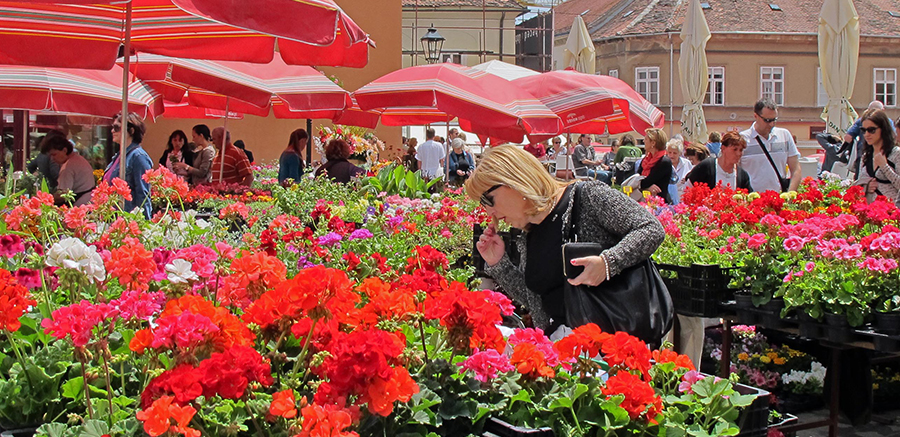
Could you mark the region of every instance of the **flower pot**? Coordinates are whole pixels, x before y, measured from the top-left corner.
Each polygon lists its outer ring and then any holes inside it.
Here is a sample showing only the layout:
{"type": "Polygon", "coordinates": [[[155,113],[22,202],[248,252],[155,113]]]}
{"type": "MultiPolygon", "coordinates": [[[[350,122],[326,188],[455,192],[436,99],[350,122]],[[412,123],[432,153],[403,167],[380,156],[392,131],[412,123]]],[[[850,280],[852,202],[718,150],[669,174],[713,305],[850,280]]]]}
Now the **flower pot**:
{"type": "Polygon", "coordinates": [[[823,332],[823,326],[814,318],[804,311],[798,311],[799,331],[800,336],[812,339],[816,339],[824,337],[823,332]]]}
{"type": "Polygon", "coordinates": [[[763,325],[769,328],[776,329],[780,329],[787,326],[787,322],[781,317],[781,313],[785,306],[783,298],[773,298],[767,303],[761,306],[759,309],[763,311],[762,320],[763,325]]]}
{"type": "Polygon", "coordinates": [[[5,430],[0,433],[0,437],[33,437],[37,429],[36,427],[31,427],[29,428],[22,428],[9,430],[5,430]]]}
{"type": "MultiPolygon", "coordinates": [[[[791,414],[783,414],[782,420],[776,423],[770,424],[768,428],[771,429],[775,428],[776,429],[786,426],[795,424],[799,421],[798,417],[791,414]]],[[[783,433],[784,437],[795,437],[797,432],[790,432],[788,433],[783,433]]]]}
{"type": "Polygon", "coordinates": [[[900,313],[896,312],[885,313],[879,312],[874,312],[875,327],[875,331],[890,335],[900,335],[900,313]]]}
{"type": "Polygon", "coordinates": [[[518,427],[512,425],[497,418],[491,418],[485,423],[483,436],[510,437],[555,437],[555,434],[551,428],[546,428],[533,429],[518,427]]]}
{"type": "Polygon", "coordinates": [[[753,308],[752,299],[752,295],[748,292],[750,291],[742,290],[735,293],[735,300],[737,307],[742,308],[753,308]]]}
{"type": "Polygon", "coordinates": [[[827,339],[839,343],[848,343],[853,341],[853,334],[850,326],[847,320],[846,315],[842,314],[825,313],[825,320],[827,327],[827,339]]]}
{"type": "Polygon", "coordinates": [[[808,394],[801,395],[787,392],[784,392],[778,396],[777,410],[783,413],[797,414],[822,408],[825,404],[824,399],[822,395],[808,394]]]}

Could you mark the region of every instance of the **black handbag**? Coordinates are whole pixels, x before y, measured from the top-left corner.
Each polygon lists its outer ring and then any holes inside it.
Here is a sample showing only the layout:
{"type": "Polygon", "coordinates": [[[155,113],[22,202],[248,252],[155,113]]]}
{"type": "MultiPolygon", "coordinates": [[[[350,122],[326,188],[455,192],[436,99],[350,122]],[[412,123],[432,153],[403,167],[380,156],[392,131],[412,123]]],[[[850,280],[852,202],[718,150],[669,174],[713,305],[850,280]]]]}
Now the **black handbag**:
{"type": "Polygon", "coordinates": [[[783,178],[768,150],[767,149],[759,136],[756,137],[757,142],[763,151],[775,172],[780,184],[782,192],[788,192],[790,188],[791,178],[783,178]]]}
{"type": "MultiPolygon", "coordinates": [[[[564,280],[564,302],[567,325],[573,328],[590,323],[595,323],[605,332],[624,331],[639,338],[654,348],[659,347],[664,336],[671,330],[674,319],[674,307],[668,291],[655,265],[649,258],[625,269],[597,286],[573,285],[564,280]]],[[[577,242],[573,224],[578,222],[579,215],[578,198],[583,186],[579,183],[575,187],[572,211],[563,231],[564,244],[562,248],[565,274],[569,278],[574,278],[583,271],[583,267],[571,265],[571,259],[580,257],[601,255],[602,246],[596,243],[577,242]]]]}

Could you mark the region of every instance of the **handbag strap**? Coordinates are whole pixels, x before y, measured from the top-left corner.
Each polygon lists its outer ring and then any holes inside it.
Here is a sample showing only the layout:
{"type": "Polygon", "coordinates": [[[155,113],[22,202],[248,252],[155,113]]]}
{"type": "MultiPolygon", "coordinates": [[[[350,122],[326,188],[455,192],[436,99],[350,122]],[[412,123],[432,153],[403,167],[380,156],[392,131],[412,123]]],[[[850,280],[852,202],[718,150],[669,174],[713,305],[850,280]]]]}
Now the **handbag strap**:
{"type": "Polygon", "coordinates": [[[577,219],[580,208],[578,206],[578,198],[583,186],[583,182],[575,182],[573,192],[570,201],[570,205],[568,213],[568,220],[564,221],[562,238],[564,243],[573,242],[577,242],[577,234],[575,234],[574,223],[577,219]]]}
{"type": "Polygon", "coordinates": [[[757,144],[758,143],[763,151],[780,181],[782,178],[781,174],[778,169],[774,161],[766,147],[762,141],[760,136],[758,134],[756,137],[757,144]]]}

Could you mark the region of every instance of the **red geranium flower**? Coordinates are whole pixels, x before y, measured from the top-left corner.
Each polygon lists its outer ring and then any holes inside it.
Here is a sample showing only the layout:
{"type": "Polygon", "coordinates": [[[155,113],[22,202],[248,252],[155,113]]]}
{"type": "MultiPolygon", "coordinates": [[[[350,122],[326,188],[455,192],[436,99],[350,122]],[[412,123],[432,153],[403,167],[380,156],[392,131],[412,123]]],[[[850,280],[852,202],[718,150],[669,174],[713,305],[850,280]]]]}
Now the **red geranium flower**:
{"type": "Polygon", "coordinates": [[[20,285],[16,279],[8,270],[0,269],[0,327],[10,332],[16,332],[21,326],[20,318],[25,314],[29,306],[36,306],[36,301],[30,298],[29,290],[22,285],[20,285]]]}
{"type": "Polygon", "coordinates": [[[196,411],[192,406],[180,406],[172,404],[173,398],[169,396],[165,396],[158,399],[148,408],[137,412],[136,417],[144,423],[144,430],[150,435],[154,437],[170,432],[174,434],[183,434],[187,437],[200,437],[201,434],[199,430],[193,429],[188,426],[196,411]]]}
{"type": "Polygon", "coordinates": [[[675,363],[676,368],[681,368],[689,370],[695,370],[695,366],[689,357],[667,349],[663,349],[661,350],[656,350],[652,351],[652,359],[658,363],[675,363]]]}
{"type": "Polygon", "coordinates": [[[86,346],[92,337],[93,329],[108,319],[115,319],[119,311],[109,304],[94,304],[83,299],[80,303],[60,308],[53,312],[50,318],[44,319],[41,324],[47,334],[51,335],[58,339],[70,338],[74,346],[79,347],[86,346]]]}
{"type": "Polygon", "coordinates": [[[521,375],[533,379],[540,377],[546,377],[551,378],[555,376],[555,372],[548,364],[544,353],[533,344],[529,343],[523,343],[515,346],[510,362],[521,375]]]}
{"type": "Polygon", "coordinates": [[[298,412],[296,408],[296,400],[292,389],[287,389],[273,394],[273,399],[269,409],[269,414],[273,416],[282,417],[288,419],[295,418],[298,412]]]}
{"type": "Polygon", "coordinates": [[[662,401],[653,388],[646,382],[641,380],[639,377],[627,372],[619,372],[607,379],[606,386],[602,389],[602,393],[607,396],[624,395],[624,401],[619,405],[627,411],[631,419],[637,419],[643,416],[650,423],[656,423],[656,417],[662,409],[662,401]]]}
{"type": "Polygon", "coordinates": [[[150,280],[156,270],[156,264],[153,258],[153,253],[145,249],[142,243],[135,238],[124,238],[123,245],[112,250],[105,263],[107,271],[111,277],[118,278],[120,284],[125,286],[127,290],[134,290],[147,291],[150,280]]]}
{"type": "Polygon", "coordinates": [[[296,437],[359,437],[358,433],[351,431],[344,430],[353,424],[353,418],[349,411],[329,405],[324,406],[313,404],[302,408],[302,429],[296,437]]]}

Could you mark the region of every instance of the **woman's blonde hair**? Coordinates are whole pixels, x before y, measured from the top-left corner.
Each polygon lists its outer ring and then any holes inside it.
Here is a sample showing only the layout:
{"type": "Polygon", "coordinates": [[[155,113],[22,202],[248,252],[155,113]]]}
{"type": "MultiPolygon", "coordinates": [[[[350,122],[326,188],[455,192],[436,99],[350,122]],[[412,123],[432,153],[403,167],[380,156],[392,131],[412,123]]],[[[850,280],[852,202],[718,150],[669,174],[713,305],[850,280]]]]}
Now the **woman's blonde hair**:
{"type": "Polygon", "coordinates": [[[646,140],[648,139],[653,142],[653,147],[655,151],[664,150],[668,141],[667,135],[662,129],[654,128],[650,128],[646,130],[645,137],[645,149],[646,147],[646,140]]]}
{"type": "Polygon", "coordinates": [[[506,186],[516,191],[529,201],[531,206],[525,213],[532,216],[536,215],[553,207],[556,193],[558,189],[568,185],[553,178],[536,157],[514,145],[503,145],[489,148],[485,153],[480,164],[465,184],[466,193],[472,200],[480,200],[482,193],[495,186],[506,186]]]}

